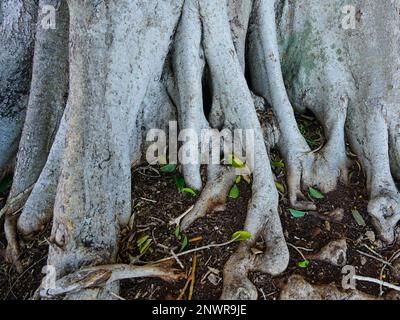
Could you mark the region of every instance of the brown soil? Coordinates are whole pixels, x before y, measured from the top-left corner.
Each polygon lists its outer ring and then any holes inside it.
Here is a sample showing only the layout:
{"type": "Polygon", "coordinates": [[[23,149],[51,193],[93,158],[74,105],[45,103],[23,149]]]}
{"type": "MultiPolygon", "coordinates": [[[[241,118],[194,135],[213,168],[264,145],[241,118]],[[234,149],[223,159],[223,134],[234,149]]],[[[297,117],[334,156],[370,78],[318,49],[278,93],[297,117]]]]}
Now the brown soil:
{"type": "MultiPolygon", "coordinates": [[[[179,252],[185,235],[189,241],[189,249],[213,243],[227,242],[235,231],[242,230],[251,193],[251,186],[242,180],[239,185],[240,195],[238,199],[229,199],[224,211],[213,213],[195,223],[188,233],[182,234],[179,240],[175,235],[175,226],[169,224],[170,220],[184,213],[197,199],[187,193],[178,192],[175,183],[175,178],[180,176],[180,172],[156,175],[153,170],[142,168],[135,172],[133,184],[133,203],[135,215],[135,227],[122,231],[119,260],[128,263],[138,258],[139,253],[137,240],[147,235],[153,240],[148,250],[140,257],[140,261],[148,262],[171,256],[170,251],[179,252]]],[[[318,208],[317,212],[309,213],[303,218],[294,218],[288,212],[288,201],[286,195],[281,195],[280,211],[287,241],[295,246],[312,250],[316,252],[331,241],[345,238],[349,247],[348,264],[355,266],[358,274],[379,279],[382,263],[367,257],[363,258],[356,250],[361,250],[368,253],[367,246],[387,259],[395,252],[395,247],[383,247],[378,240],[373,243],[366,238],[365,233],[369,230],[373,231],[366,209],[367,205],[367,196],[364,186],[364,177],[355,161],[351,171],[351,180],[348,186],[341,185],[333,192],[325,195],[324,199],[316,201],[318,208]],[[334,222],[326,213],[338,208],[344,209],[344,219],[340,222],[334,222]],[[365,220],[367,227],[360,227],[350,213],[354,209],[358,210],[365,220]]],[[[23,244],[21,258],[26,271],[19,276],[12,267],[6,264],[3,257],[0,258],[0,299],[29,299],[39,285],[42,276],[41,269],[45,264],[47,252],[46,231],[31,242],[23,244]]],[[[303,260],[297,251],[290,247],[291,259],[288,269],[278,277],[257,273],[249,275],[259,290],[259,299],[276,299],[279,295],[280,289],[290,275],[301,274],[312,283],[324,284],[333,283],[341,287],[341,268],[313,260],[308,268],[300,268],[297,263],[303,260]]],[[[197,252],[196,279],[194,288],[193,299],[219,299],[222,287],[222,271],[225,263],[238,244],[232,244],[224,247],[213,248],[197,252]],[[214,280],[220,280],[218,284],[212,284],[206,275],[212,272],[214,280]]],[[[121,282],[121,297],[128,299],[177,299],[186,282],[169,283],[156,279],[136,279],[121,282]]],[[[357,288],[367,293],[378,295],[380,286],[358,282],[357,288]]],[[[189,273],[192,265],[193,253],[180,257],[185,272],[189,273]]],[[[277,178],[284,186],[284,168],[274,170],[277,178]]],[[[394,279],[387,268],[384,280],[396,284],[400,279],[394,279]]],[[[0,247],[5,248],[4,233],[0,233],[0,247]]],[[[5,194],[0,194],[0,207],[4,204],[5,194]]],[[[182,299],[188,298],[186,293],[182,299]]],[[[306,256],[308,251],[302,251],[306,256]]],[[[275,158],[280,157],[274,153],[275,158]]]]}
{"type": "MultiPolygon", "coordinates": [[[[21,242],[21,262],[24,268],[23,273],[19,274],[16,271],[14,267],[6,263],[4,257],[4,250],[6,246],[6,240],[2,227],[2,231],[0,234],[0,300],[13,300],[30,299],[38,287],[44,274],[41,273],[43,268],[46,264],[48,245],[45,238],[45,233],[39,235],[31,241],[25,243],[21,242]]],[[[0,209],[4,206],[8,193],[8,190],[7,192],[0,193],[0,209]]],[[[4,217],[0,221],[0,225],[3,226],[4,222],[4,217]]],[[[48,231],[49,227],[44,230],[48,231]]]]}

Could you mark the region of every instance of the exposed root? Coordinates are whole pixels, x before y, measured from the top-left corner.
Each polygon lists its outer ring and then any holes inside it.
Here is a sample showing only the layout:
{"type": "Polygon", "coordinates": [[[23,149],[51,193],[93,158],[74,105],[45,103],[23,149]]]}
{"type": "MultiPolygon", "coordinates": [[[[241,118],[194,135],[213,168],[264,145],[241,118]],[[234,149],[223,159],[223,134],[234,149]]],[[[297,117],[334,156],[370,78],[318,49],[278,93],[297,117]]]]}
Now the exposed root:
{"type": "Polygon", "coordinates": [[[23,270],[22,265],[19,260],[19,255],[20,257],[17,229],[17,221],[19,212],[22,210],[24,202],[25,202],[32,189],[32,186],[25,190],[25,191],[13,198],[10,198],[5,206],[0,212],[0,217],[5,214],[5,222],[4,227],[5,235],[7,240],[6,257],[6,261],[16,267],[17,272],[21,273],[23,270]]]}
{"type": "MultiPolygon", "coordinates": [[[[310,108],[323,126],[327,142],[320,150],[312,152],[297,126],[294,111],[286,91],[279,54],[275,6],[275,1],[228,1],[202,0],[137,2],[126,0],[96,4],[79,1],[69,1],[70,24],[65,0],[48,0],[62,10],[60,33],[37,32],[34,72],[31,87],[28,111],[11,195],[0,215],[6,214],[7,259],[20,271],[17,232],[28,239],[53,218],[48,264],[54,265],[60,278],[55,287],[42,290],[41,296],[47,298],[65,294],[71,299],[100,298],[117,294],[118,280],[136,277],[153,276],[172,281],[181,279],[184,275],[160,265],[139,267],[128,265],[109,265],[117,260],[119,228],[127,224],[131,215],[131,165],[139,160],[142,130],[150,123],[159,128],[165,125],[174,107],[169,98],[177,105],[180,129],[192,129],[197,136],[187,135],[190,145],[185,146],[190,155],[182,165],[186,185],[196,190],[203,189],[200,171],[201,130],[207,128],[251,131],[254,135],[254,150],[246,150],[246,164],[253,174],[252,193],[244,229],[252,235],[251,239],[241,243],[224,268],[223,299],[257,299],[257,290],[248,278],[248,272],[259,271],[277,276],[287,268],[289,255],[278,212],[278,195],[269,161],[269,148],[277,144],[286,162],[289,199],[291,207],[313,211],[317,207],[304,196],[305,189],[312,186],[324,192],[332,191],[339,181],[347,182],[347,164],[344,127],[347,122],[350,139],[366,171],[371,200],[367,208],[382,239],[393,243],[396,225],[400,220],[400,194],[394,178],[400,179],[399,99],[391,103],[379,98],[358,100],[355,88],[344,89],[338,83],[346,83],[347,78],[331,79],[330,68],[341,71],[342,65],[327,63],[327,75],[319,82],[325,95],[318,103],[308,101],[306,88],[300,111],[310,108]],[[257,113],[262,99],[252,94],[245,77],[246,57],[250,62],[251,90],[271,104],[279,131],[260,120],[257,113]],[[164,67],[173,85],[169,97],[152,78],[158,77],[164,67]],[[70,83],[68,105],[53,143],[64,105],[67,88],[67,46],[69,42],[70,83]],[[170,61],[163,67],[174,32],[175,42],[170,61]],[[251,249],[262,240],[263,254],[254,255],[251,249]],[[155,100],[151,108],[146,108],[146,93],[155,100]],[[203,99],[207,95],[212,100],[211,111],[203,99]],[[250,44],[249,55],[245,53],[247,37],[250,44]],[[88,264],[101,266],[80,269],[88,264]],[[58,79],[49,85],[49,79],[58,79]],[[205,90],[204,81],[210,86],[205,90]]],[[[181,228],[187,230],[194,221],[223,205],[237,174],[234,168],[213,164],[208,166],[207,182],[197,203],[182,219],[181,228]]],[[[319,298],[349,298],[364,297],[361,293],[349,294],[320,287],[316,289],[294,277],[296,290],[311,289],[303,296],[319,298]]],[[[16,149],[7,140],[7,156],[0,155],[1,171],[16,149]]],[[[172,255],[168,260],[196,251],[229,244],[233,241],[211,245],[172,255]]],[[[24,60],[33,35],[29,28],[22,53],[24,60]]],[[[26,99],[17,92],[15,105],[22,110],[26,99]]],[[[363,87],[363,83],[351,69],[354,87],[363,87]]],[[[391,79],[382,84],[381,88],[398,89],[391,79]]],[[[375,69],[367,83],[383,77],[375,69]]],[[[13,123],[11,135],[16,137],[21,123],[13,123]]],[[[237,143],[244,152],[245,140],[251,135],[246,132],[246,137],[237,143]]],[[[383,9],[379,5],[370,1],[370,8],[383,9]]]]}
{"type": "Polygon", "coordinates": [[[347,181],[347,165],[344,140],[344,124],[346,117],[347,99],[332,101],[337,104],[345,104],[344,109],[339,105],[335,111],[325,111],[326,117],[322,122],[325,126],[325,131],[328,141],[327,145],[319,152],[312,152],[298,129],[293,108],[289,100],[284,83],[278,46],[275,8],[273,2],[256,0],[254,4],[254,14],[249,34],[250,42],[249,54],[253,62],[250,65],[253,84],[257,93],[263,96],[272,105],[280,130],[279,148],[287,164],[287,179],[291,206],[299,209],[316,210],[315,205],[304,197],[302,191],[312,186],[316,187],[325,192],[332,191],[336,186],[338,180],[347,181]],[[330,113],[338,118],[329,119],[330,113]]]}
{"type": "Polygon", "coordinates": [[[11,198],[9,198],[7,203],[0,211],[0,218],[4,215],[6,215],[13,216],[18,214],[23,207],[25,202],[33,188],[33,186],[31,186],[21,193],[11,198]]]}
{"type": "Polygon", "coordinates": [[[43,288],[39,291],[42,298],[53,298],[60,295],[67,294],[76,293],[86,289],[100,288],[119,280],[143,277],[157,277],[169,282],[176,281],[183,279],[187,276],[184,273],[178,270],[169,268],[169,265],[156,265],[138,266],[122,264],[117,264],[113,265],[108,265],[85,268],[68,275],[56,281],[54,288],[43,288]]]}
{"type": "Polygon", "coordinates": [[[181,230],[187,230],[194,221],[205,216],[209,212],[223,205],[226,201],[229,191],[235,180],[236,176],[234,169],[218,165],[210,165],[208,168],[208,177],[207,182],[198,200],[191,211],[184,217],[181,223],[181,230]]]}
{"type": "Polygon", "coordinates": [[[61,120],[60,126],[49,154],[48,159],[30,195],[25,204],[24,209],[19,217],[17,224],[18,230],[21,236],[28,239],[41,230],[44,225],[51,221],[53,214],[54,204],[56,196],[58,182],[60,177],[62,161],[64,155],[64,151],[66,143],[67,123],[66,117],[65,115],[69,113],[69,106],[67,106],[64,115],[61,120]]]}
{"type": "Polygon", "coordinates": [[[68,6],[65,1],[53,0],[44,3],[40,2],[38,10],[40,22],[43,17],[43,6],[53,5],[58,11],[58,31],[48,32],[39,23],[36,32],[36,36],[33,64],[32,78],[30,90],[28,107],[18,153],[11,191],[4,210],[8,210],[5,224],[6,236],[8,244],[7,251],[8,259],[14,263],[18,269],[23,268],[18,261],[17,220],[15,216],[23,207],[48,158],[48,154],[64,110],[66,95],[68,88],[68,6]]]}
{"type": "Polygon", "coordinates": [[[289,278],[287,283],[282,290],[280,296],[280,300],[382,300],[381,298],[377,298],[374,296],[369,295],[357,290],[344,291],[339,289],[333,284],[327,285],[313,285],[309,283],[302,277],[298,275],[294,275],[289,278]]]}
{"type": "Polygon", "coordinates": [[[370,199],[368,206],[368,211],[372,217],[372,221],[381,238],[389,243],[395,242],[395,228],[400,220],[400,193],[391,194],[387,193],[383,193],[378,197],[370,199]]]}
{"type": "Polygon", "coordinates": [[[6,216],[4,228],[6,238],[8,243],[6,250],[6,261],[11,264],[14,265],[18,273],[23,273],[23,268],[19,258],[20,257],[19,246],[17,238],[17,234],[16,223],[17,217],[13,216],[6,216]]]}
{"type": "Polygon", "coordinates": [[[368,211],[372,218],[372,221],[381,239],[389,243],[395,242],[395,228],[400,219],[400,194],[393,178],[391,167],[391,161],[397,158],[390,158],[390,151],[389,147],[393,148],[397,145],[389,144],[390,140],[388,126],[388,121],[394,121],[397,119],[396,108],[386,105],[382,105],[376,101],[368,101],[368,103],[363,104],[359,102],[352,112],[349,121],[349,130],[352,146],[359,155],[362,164],[365,170],[367,178],[367,187],[370,193],[370,201],[368,207],[368,211]],[[364,122],[360,123],[359,119],[364,119],[364,122]],[[366,135],[368,139],[362,139],[366,135]]]}
{"type": "Polygon", "coordinates": [[[200,173],[200,159],[198,151],[200,144],[197,137],[201,137],[200,130],[209,127],[203,111],[202,78],[205,64],[201,48],[201,24],[196,1],[190,0],[184,5],[181,20],[177,29],[176,38],[176,45],[174,50],[173,61],[174,72],[176,79],[176,86],[179,93],[178,110],[180,129],[186,129],[190,128],[196,135],[196,137],[190,136],[188,149],[190,153],[186,163],[182,165],[183,174],[187,185],[196,190],[202,190],[202,183],[200,173]]]}
{"type": "MultiPolygon", "coordinates": [[[[277,210],[278,202],[278,196],[275,186],[272,172],[268,162],[268,154],[264,137],[250,91],[247,86],[239,60],[236,54],[230,33],[226,3],[207,0],[201,0],[185,2],[185,6],[191,5],[193,10],[199,10],[198,15],[201,19],[203,34],[203,47],[213,85],[213,108],[219,108],[224,120],[224,127],[232,129],[251,129],[254,134],[254,149],[248,160],[248,165],[254,174],[253,189],[253,197],[249,204],[245,229],[252,234],[252,240],[241,243],[237,252],[233,255],[225,266],[224,279],[223,299],[241,298],[246,299],[256,299],[257,291],[252,283],[248,279],[247,275],[249,271],[258,270],[273,274],[279,274],[286,268],[289,256],[277,210]],[[251,253],[251,248],[259,238],[263,239],[267,248],[263,255],[256,259],[251,253]]],[[[210,209],[216,205],[224,202],[230,187],[234,180],[234,174],[222,174],[221,169],[210,167],[209,172],[209,181],[196,207],[183,220],[183,228],[187,228],[196,218],[203,216],[210,209]],[[219,191],[217,198],[214,191],[219,191]]],[[[219,113],[212,112],[211,117],[215,116],[219,113]]],[[[220,123],[211,119],[211,123],[220,123]]]]}

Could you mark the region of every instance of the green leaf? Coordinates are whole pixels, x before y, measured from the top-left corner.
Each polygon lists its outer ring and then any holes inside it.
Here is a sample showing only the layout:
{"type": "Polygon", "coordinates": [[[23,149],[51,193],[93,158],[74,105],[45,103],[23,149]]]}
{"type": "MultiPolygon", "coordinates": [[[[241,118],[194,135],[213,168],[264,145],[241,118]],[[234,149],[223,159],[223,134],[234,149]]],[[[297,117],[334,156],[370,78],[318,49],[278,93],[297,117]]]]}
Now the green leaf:
{"type": "Polygon", "coordinates": [[[272,167],[277,168],[284,168],[285,166],[284,162],[282,161],[284,160],[281,160],[277,161],[272,161],[271,163],[272,167]]]}
{"type": "Polygon", "coordinates": [[[310,187],[309,189],[309,193],[312,198],[317,199],[323,199],[324,197],[324,195],[319,191],[315,189],[310,187]]]}
{"type": "Polygon", "coordinates": [[[182,192],[182,189],[185,188],[185,181],[183,177],[180,177],[176,178],[175,176],[175,184],[177,188],[178,191],[181,192],[182,192]]]}
{"type": "Polygon", "coordinates": [[[177,167],[177,165],[175,164],[168,164],[160,168],[160,171],[163,173],[171,173],[175,171],[177,167]]]}
{"type": "Polygon", "coordinates": [[[147,239],[149,239],[149,235],[146,235],[142,237],[138,240],[137,239],[137,244],[139,248],[144,242],[146,242],[147,239]]]}
{"type": "Polygon", "coordinates": [[[2,193],[6,191],[7,189],[11,187],[12,183],[12,179],[11,177],[7,177],[3,179],[0,183],[0,193],[2,193]]]}
{"type": "Polygon", "coordinates": [[[231,238],[232,240],[235,239],[235,241],[244,241],[250,239],[252,236],[249,232],[241,230],[234,233],[231,238]]]}
{"type": "Polygon", "coordinates": [[[237,199],[239,196],[239,189],[236,184],[235,184],[230,191],[229,196],[229,197],[233,199],[237,199]]]}
{"type": "Polygon", "coordinates": [[[302,268],[306,268],[309,267],[310,263],[310,261],[308,260],[303,260],[305,261],[298,262],[298,263],[297,265],[302,268]]]}
{"type": "Polygon", "coordinates": [[[229,164],[231,164],[234,168],[238,168],[241,169],[246,167],[245,163],[237,157],[236,156],[231,154],[231,155],[228,156],[228,160],[229,164]]]}
{"type": "Polygon", "coordinates": [[[145,235],[137,241],[137,244],[140,254],[144,254],[149,248],[151,245],[153,240],[147,235],[145,235]]]}
{"type": "Polygon", "coordinates": [[[187,236],[185,236],[183,240],[182,245],[179,252],[181,252],[185,250],[187,249],[185,248],[187,248],[189,244],[189,240],[187,236]]]}
{"type": "Polygon", "coordinates": [[[186,187],[187,188],[183,188],[182,187],[181,192],[188,193],[195,197],[197,196],[197,194],[193,189],[186,187]]]}
{"type": "Polygon", "coordinates": [[[301,211],[293,209],[289,209],[289,213],[295,218],[301,218],[305,216],[306,214],[306,212],[301,211]]]}
{"type": "Polygon", "coordinates": [[[275,184],[277,188],[281,193],[285,193],[285,188],[282,183],[281,183],[277,181],[276,180],[275,184]]]}
{"type": "Polygon", "coordinates": [[[236,177],[235,183],[238,184],[241,182],[241,178],[242,178],[240,175],[236,177]]]}
{"type": "Polygon", "coordinates": [[[175,229],[175,232],[174,233],[176,238],[179,240],[181,239],[180,231],[180,227],[178,224],[175,229]]]}
{"type": "Polygon", "coordinates": [[[354,218],[359,226],[366,226],[366,225],[365,221],[361,215],[358,211],[359,210],[352,210],[352,214],[354,218]]]}
{"type": "Polygon", "coordinates": [[[165,155],[161,155],[158,157],[158,161],[160,165],[164,165],[168,164],[167,159],[165,155]]]}

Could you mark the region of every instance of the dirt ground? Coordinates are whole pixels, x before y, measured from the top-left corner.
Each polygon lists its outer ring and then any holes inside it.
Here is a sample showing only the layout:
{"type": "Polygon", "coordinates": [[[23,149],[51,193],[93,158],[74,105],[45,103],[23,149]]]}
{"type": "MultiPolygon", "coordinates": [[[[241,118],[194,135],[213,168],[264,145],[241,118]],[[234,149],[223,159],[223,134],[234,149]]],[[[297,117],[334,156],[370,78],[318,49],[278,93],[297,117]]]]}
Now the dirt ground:
{"type": "MultiPolygon", "coordinates": [[[[360,252],[387,260],[400,248],[399,244],[386,247],[378,240],[371,238],[373,230],[366,210],[368,197],[365,188],[365,179],[356,158],[350,156],[354,162],[350,172],[350,182],[347,186],[341,185],[334,192],[324,195],[324,199],[314,200],[318,208],[317,212],[308,212],[304,217],[296,218],[290,215],[285,182],[285,168],[275,164],[274,171],[277,181],[281,183],[280,214],[291,256],[289,266],[282,276],[274,277],[259,273],[250,274],[251,279],[258,289],[260,299],[277,299],[282,287],[290,276],[296,274],[304,276],[310,283],[323,284],[335,283],[340,288],[342,279],[341,268],[308,257],[333,240],[346,239],[348,247],[348,265],[356,266],[357,274],[379,279],[383,263],[360,252]],[[351,212],[356,209],[366,222],[366,226],[359,225],[351,212]],[[333,219],[330,213],[336,209],[343,209],[344,214],[342,220],[333,219]],[[306,268],[298,265],[303,259],[298,250],[311,262],[306,268]]],[[[133,204],[135,215],[135,227],[123,230],[120,242],[119,261],[126,263],[150,262],[170,256],[171,249],[176,253],[205,245],[222,243],[230,240],[233,233],[243,229],[248,200],[251,196],[251,186],[243,180],[239,183],[239,198],[229,199],[224,211],[212,213],[196,222],[187,233],[177,235],[175,226],[168,223],[187,210],[197,200],[192,194],[179,192],[176,186],[176,180],[180,178],[179,167],[174,173],[159,173],[157,167],[142,167],[135,170],[133,182],[133,204]],[[141,256],[136,242],[146,236],[152,241],[147,250],[141,256]],[[184,246],[186,237],[188,244],[184,246]]],[[[43,275],[40,270],[46,264],[48,227],[43,233],[30,242],[22,245],[22,260],[25,270],[22,274],[17,274],[13,267],[6,264],[3,257],[0,257],[0,299],[29,299],[37,288],[43,275]]],[[[218,299],[222,289],[222,270],[229,257],[236,250],[237,242],[226,246],[208,249],[196,252],[196,267],[194,288],[192,299],[218,299]]],[[[120,296],[125,299],[167,299],[188,298],[187,292],[180,294],[186,281],[167,283],[157,279],[122,280],[120,296]]],[[[317,128],[311,130],[312,134],[307,135],[310,129],[306,119],[304,132],[310,144],[316,147],[323,142],[317,128]]],[[[174,266],[190,274],[194,254],[188,254],[180,257],[182,267],[177,262],[174,266]]],[[[357,288],[361,291],[378,296],[380,292],[378,285],[358,281],[357,288]]],[[[398,285],[400,279],[394,277],[390,268],[386,268],[382,280],[398,285]]],[[[0,248],[4,249],[6,244],[4,234],[0,233],[0,248]]],[[[3,192],[0,196],[0,208],[4,205],[7,192],[3,192]]],[[[272,157],[276,163],[280,161],[278,153],[273,152],[272,157]]]]}

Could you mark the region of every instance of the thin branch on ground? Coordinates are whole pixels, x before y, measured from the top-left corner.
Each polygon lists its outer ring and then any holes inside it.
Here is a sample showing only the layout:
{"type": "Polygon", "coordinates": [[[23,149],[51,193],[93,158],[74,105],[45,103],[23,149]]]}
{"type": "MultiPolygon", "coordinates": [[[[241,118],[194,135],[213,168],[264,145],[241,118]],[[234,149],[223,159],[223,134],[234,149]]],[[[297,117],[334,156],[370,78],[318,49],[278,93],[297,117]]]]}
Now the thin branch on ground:
{"type": "Polygon", "coordinates": [[[374,278],[361,276],[356,275],[352,277],[354,278],[352,279],[359,281],[364,281],[373,283],[381,285],[389,288],[400,292],[400,286],[397,286],[387,282],[380,280],[374,278]]]}
{"type": "Polygon", "coordinates": [[[186,211],[176,218],[170,221],[169,224],[172,225],[180,225],[181,220],[194,208],[194,205],[190,206],[192,207],[189,207],[186,211]]]}
{"type": "Polygon", "coordinates": [[[307,260],[306,258],[299,248],[292,244],[288,242],[287,241],[287,245],[291,247],[297,251],[303,259],[303,260],[307,260]]]}
{"type": "Polygon", "coordinates": [[[237,241],[238,238],[240,238],[240,235],[238,235],[238,236],[229,241],[223,243],[217,244],[212,244],[206,245],[201,247],[188,250],[175,255],[175,257],[174,256],[169,257],[158,260],[154,262],[148,262],[152,264],[154,263],[155,264],[167,261],[173,259],[176,257],[180,257],[187,254],[200,251],[217,247],[221,247],[229,245],[237,241]]]}
{"type": "Polygon", "coordinates": [[[388,266],[392,267],[391,263],[383,259],[377,257],[373,255],[371,255],[360,250],[356,250],[358,253],[365,256],[380,262],[386,265],[390,265],[388,266]]]}

